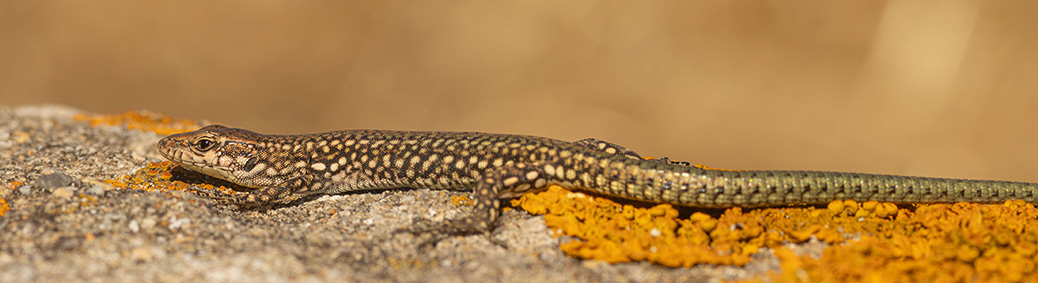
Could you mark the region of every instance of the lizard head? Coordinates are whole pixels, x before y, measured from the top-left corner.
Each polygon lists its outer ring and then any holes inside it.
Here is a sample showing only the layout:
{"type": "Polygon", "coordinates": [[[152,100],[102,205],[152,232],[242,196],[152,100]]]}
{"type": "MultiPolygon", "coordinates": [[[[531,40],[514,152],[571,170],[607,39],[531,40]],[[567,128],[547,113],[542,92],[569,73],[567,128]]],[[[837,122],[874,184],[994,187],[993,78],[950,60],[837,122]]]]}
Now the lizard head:
{"type": "Polygon", "coordinates": [[[159,141],[157,145],[159,153],[169,160],[188,169],[248,187],[255,187],[243,178],[255,163],[255,143],[259,134],[242,129],[230,128],[220,125],[210,125],[195,131],[171,135],[159,141]]]}

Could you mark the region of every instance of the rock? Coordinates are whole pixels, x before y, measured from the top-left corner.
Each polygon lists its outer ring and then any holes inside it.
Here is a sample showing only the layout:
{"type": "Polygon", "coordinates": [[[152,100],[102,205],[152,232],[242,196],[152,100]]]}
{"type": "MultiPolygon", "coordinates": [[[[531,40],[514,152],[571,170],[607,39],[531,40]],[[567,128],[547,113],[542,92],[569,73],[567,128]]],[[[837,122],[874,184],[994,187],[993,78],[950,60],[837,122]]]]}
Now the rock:
{"type": "Polygon", "coordinates": [[[37,189],[49,189],[68,186],[76,179],[66,174],[58,172],[59,173],[55,173],[43,175],[36,179],[33,187],[37,189]]]}
{"type": "Polygon", "coordinates": [[[65,198],[70,197],[74,195],[72,188],[73,187],[61,187],[53,190],[52,194],[56,197],[60,197],[65,198]]]}
{"type": "Polygon", "coordinates": [[[103,196],[107,190],[112,189],[110,185],[93,178],[84,178],[83,181],[84,187],[88,187],[85,192],[88,194],[98,196],[103,196]]]}
{"type": "Polygon", "coordinates": [[[26,195],[31,194],[32,190],[31,191],[31,186],[25,185],[18,187],[18,190],[21,194],[26,195]]]}

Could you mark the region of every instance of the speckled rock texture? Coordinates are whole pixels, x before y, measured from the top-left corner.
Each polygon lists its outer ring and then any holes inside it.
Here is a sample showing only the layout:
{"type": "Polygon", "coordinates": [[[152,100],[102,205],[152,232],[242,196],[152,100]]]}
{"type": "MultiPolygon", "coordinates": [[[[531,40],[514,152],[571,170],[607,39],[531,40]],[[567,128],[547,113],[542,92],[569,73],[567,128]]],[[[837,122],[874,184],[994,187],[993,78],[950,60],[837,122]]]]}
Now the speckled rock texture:
{"type": "Polygon", "coordinates": [[[700,266],[689,269],[673,269],[646,263],[609,264],[566,257],[557,246],[567,238],[553,238],[542,218],[509,209],[491,236],[448,237],[429,247],[420,246],[433,236],[394,232],[410,226],[417,217],[439,221],[463,216],[469,208],[454,205],[451,199],[457,192],[418,190],[380,191],[321,197],[298,205],[260,211],[240,211],[218,206],[184,191],[157,190],[153,192],[117,189],[102,181],[128,174],[150,162],[164,161],[153,148],[160,135],[117,127],[94,127],[72,119],[79,110],[58,106],[0,107],[0,186],[0,197],[11,207],[0,219],[0,282],[63,281],[148,282],[217,281],[245,282],[294,281],[359,281],[364,280],[457,282],[483,280],[511,282],[620,282],[715,281],[764,274],[778,265],[768,252],[761,252],[748,267],[700,266]]]}

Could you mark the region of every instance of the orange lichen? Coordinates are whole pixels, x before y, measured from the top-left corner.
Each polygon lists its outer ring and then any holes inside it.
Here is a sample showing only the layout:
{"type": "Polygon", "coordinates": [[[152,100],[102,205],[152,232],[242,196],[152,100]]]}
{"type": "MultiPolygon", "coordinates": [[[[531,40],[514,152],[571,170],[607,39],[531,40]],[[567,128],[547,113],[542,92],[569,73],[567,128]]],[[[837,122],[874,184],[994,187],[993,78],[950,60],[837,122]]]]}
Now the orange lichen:
{"type": "Polygon", "coordinates": [[[10,208],[9,206],[3,198],[0,198],[0,217],[4,216],[7,211],[11,209],[10,208]]]}
{"type": "Polygon", "coordinates": [[[224,182],[211,177],[194,174],[198,179],[186,179],[189,183],[182,181],[171,181],[173,174],[173,169],[177,167],[172,162],[166,161],[158,163],[151,162],[143,168],[139,169],[132,174],[113,179],[107,179],[103,181],[115,188],[148,191],[173,190],[186,190],[192,185],[207,190],[233,194],[235,191],[224,186],[216,186],[209,184],[224,182]]]}
{"type": "Polygon", "coordinates": [[[544,214],[547,225],[556,231],[556,235],[568,235],[578,239],[561,245],[562,250],[571,256],[610,262],[648,261],[671,267],[688,267],[698,264],[719,264],[742,265],[748,263],[751,255],[769,247],[781,261],[781,272],[773,274],[774,279],[791,282],[808,281],[868,281],[878,279],[885,281],[962,280],[1001,281],[1013,282],[1038,278],[1038,268],[1034,259],[1038,253],[1038,210],[1024,201],[1008,201],[1000,206],[967,203],[922,205],[901,208],[891,203],[843,201],[834,201],[824,208],[806,207],[767,208],[744,211],[740,208],[729,208],[717,218],[697,212],[686,218],[678,218],[678,211],[666,204],[646,208],[619,204],[606,198],[594,197],[553,186],[543,192],[526,194],[512,203],[533,214],[544,214]],[[796,255],[783,245],[812,241],[812,239],[830,244],[821,258],[796,255]]]}
{"type": "Polygon", "coordinates": [[[140,109],[139,111],[130,111],[116,115],[92,114],[88,115],[84,114],[75,115],[76,120],[90,123],[93,126],[105,125],[110,126],[121,125],[133,130],[147,131],[154,132],[161,135],[166,135],[190,131],[202,127],[197,121],[182,119],[172,118],[162,114],[140,109]]]}
{"type": "Polygon", "coordinates": [[[451,197],[453,204],[457,206],[470,206],[472,205],[472,201],[469,197],[468,195],[457,195],[451,197]]]}
{"type": "Polygon", "coordinates": [[[8,183],[2,187],[10,190],[14,190],[23,185],[25,183],[21,182],[16,181],[8,183]]]}
{"type": "Polygon", "coordinates": [[[1035,259],[1038,254],[1038,212],[1033,205],[1017,200],[998,205],[988,205],[967,203],[922,205],[911,212],[900,214],[882,229],[869,231],[861,235],[860,239],[847,244],[829,247],[819,259],[805,257],[801,268],[783,268],[782,273],[799,273],[811,281],[867,281],[878,275],[885,281],[933,281],[938,282],[959,281],[1009,282],[1035,281],[1038,277],[1038,269],[1035,259]]]}
{"type": "MultiPolygon", "coordinates": [[[[5,199],[1,198],[0,199],[0,217],[4,216],[6,212],[10,210],[10,206],[7,203],[5,199]]],[[[18,188],[19,187],[24,184],[22,182],[14,181],[3,185],[3,188],[5,188],[9,190],[13,190],[18,188]]]]}

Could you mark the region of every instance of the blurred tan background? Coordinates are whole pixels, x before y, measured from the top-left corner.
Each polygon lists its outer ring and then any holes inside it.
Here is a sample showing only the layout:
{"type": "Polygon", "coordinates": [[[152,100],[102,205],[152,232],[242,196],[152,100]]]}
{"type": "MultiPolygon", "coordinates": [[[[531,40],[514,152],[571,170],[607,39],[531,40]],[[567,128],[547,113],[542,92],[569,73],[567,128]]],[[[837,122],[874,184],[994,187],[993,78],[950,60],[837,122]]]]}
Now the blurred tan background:
{"type": "Polygon", "coordinates": [[[644,3],[632,1],[528,1],[506,2],[458,1],[6,1],[0,2],[0,105],[59,103],[105,114],[143,108],[185,118],[202,119],[268,133],[300,133],[355,128],[473,131],[531,134],[569,140],[594,137],[626,145],[648,156],[666,156],[722,168],[761,169],[803,169],[1038,181],[1038,5],[1035,1],[686,1],[644,3]]]}

